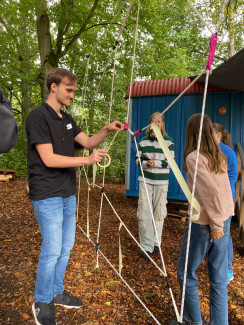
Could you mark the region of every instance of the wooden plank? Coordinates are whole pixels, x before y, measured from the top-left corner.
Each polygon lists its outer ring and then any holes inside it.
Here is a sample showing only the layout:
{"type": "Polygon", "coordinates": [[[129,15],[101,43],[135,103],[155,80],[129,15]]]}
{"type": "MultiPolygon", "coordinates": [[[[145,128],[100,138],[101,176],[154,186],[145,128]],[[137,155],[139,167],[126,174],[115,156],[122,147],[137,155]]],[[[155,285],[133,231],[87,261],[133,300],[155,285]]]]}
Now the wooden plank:
{"type": "Polygon", "coordinates": [[[239,230],[240,238],[242,242],[243,247],[244,245],[244,154],[242,148],[240,144],[237,144],[237,148],[238,148],[237,152],[238,170],[238,178],[236,184],[235,206],[235,214],[237,215],[239,223],[239,230]]]}
{"type": "Polygon", "coordinates": [[[12,175],[0,175],[0,181],[2,181],[9,182],[9,181],[12,177],[12,175]]]}
{"type": "Polygon", "coordinates": [[[0,174],[5,175],[10,174],[15,175],[17,172],[18,171],[5,169],[0,169],[0,174]]]}
{"type": "Polygon", "coordinates": [[[242,244],[244,245],[244,170],[242,167],[241,178],[241,185],[240,202],[240,213],[239,224],[241,235],[242,244]]]}

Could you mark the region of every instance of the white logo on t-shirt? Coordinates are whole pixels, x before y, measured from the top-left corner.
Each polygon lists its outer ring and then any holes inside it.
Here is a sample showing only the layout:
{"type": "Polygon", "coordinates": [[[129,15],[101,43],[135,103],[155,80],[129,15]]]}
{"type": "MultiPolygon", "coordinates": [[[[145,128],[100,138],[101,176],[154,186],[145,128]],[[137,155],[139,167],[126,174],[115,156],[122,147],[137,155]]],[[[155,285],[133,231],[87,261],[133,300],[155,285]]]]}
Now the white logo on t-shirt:
{"type": "Polygon", "coordinates": [[[67,129],[67,130],[72,129],[72,124],[71,123],[66,125],[67,129]]]}

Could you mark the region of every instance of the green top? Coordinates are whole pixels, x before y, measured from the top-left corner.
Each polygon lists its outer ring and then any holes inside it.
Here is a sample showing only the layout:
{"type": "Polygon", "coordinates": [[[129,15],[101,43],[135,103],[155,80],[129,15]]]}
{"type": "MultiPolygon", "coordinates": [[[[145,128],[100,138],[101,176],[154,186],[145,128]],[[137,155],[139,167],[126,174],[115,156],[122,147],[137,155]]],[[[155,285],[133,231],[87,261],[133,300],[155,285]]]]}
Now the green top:
{"type": "MultiPolygon", "coordinates": [[[[136,157],[136,165],[140,166],[139,160],[141,163],[146,183],[157,185],[161,185],[168,184],[169,180],[169,175],[170,167],[160,144],[157,139],[153,141],[147,136],[144,136],[141,140],[138,146],[139,156],[136,157]],[[147,166],[147,162],[153,158],[155,152],[155,164],[152,168],[147,166]]],[[[168,136],[164,136],[164,139],[173,157],[174,157],[174,144],[172,139],[168,136]]],[[[143,181],[142,172],[141,170],[138,179],[139,181],[143,181]]]]}

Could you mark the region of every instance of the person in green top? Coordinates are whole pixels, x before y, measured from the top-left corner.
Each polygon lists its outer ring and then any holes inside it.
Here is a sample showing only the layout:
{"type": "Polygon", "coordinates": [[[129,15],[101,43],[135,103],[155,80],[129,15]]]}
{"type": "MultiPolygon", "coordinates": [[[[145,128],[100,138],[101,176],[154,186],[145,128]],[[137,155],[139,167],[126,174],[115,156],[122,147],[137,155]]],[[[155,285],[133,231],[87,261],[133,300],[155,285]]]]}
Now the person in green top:
{"type": "MultiPolygon", "coordinates": [[[[150,126],[149,126],[146,132],[146,136],[141,139],[138,148],[139,154],[136,158],[136,164],[142,167],[143,171],[142,176],[142,169],[138,178],[139,184],[139,195],[137,215],[138,220],[140,244],[143,249],[149,254],[159,252],[159,246],[161,245],[161,241],[164,219],[167,215],[167,210],[166,206],[167,202],[167,197],[170,167],[162,149],[150,126]],[[150,206],[151,204],[155,226],[155,230],[153,223],[150,206]],[[146,181],[144,182],[143,175],[146,181]]],[[[166,134],[164,118],[159,112],[155,112],[150,118],[150,124],[154,121],[160,130],[165,141],[174,158],[174,144],[172,139],[166,134]]],[[[148,258],[144,251],[141,249],[140,257],[147,260],[148,258]]]]}

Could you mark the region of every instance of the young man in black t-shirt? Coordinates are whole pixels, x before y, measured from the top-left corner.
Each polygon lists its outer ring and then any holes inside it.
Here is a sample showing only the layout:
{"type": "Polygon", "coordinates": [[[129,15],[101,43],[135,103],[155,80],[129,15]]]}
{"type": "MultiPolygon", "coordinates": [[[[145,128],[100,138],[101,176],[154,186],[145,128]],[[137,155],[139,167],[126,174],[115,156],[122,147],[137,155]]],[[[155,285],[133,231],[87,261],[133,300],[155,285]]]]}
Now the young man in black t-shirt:
{"type": "Polygon", "coordinates": [[[32,307],[36,323],[40,325],[56,325],[54,304],[64,306],[68,308],[80,308],[83,303],[79,298],[72,296],[64,290],[63,283],[64,274],[68,263],[70,252],[74,244],[76,223],[75,215],[76,207],[76,178],[75,167],[93,164],[102,160],[106,153],[103,149],[94,150],[89,157],[74,157],[74,141],[88,149],[92,149],[99,145],[110,132],[123,130],[123,124],[118,121],[108,124],[92,137],[88,137],[76,124],[72,117],[61,110],[62,106],[69,106],[74,97],[77,86],[77,77],[66,69],[59,68],[49,73],[47,80],[47,86],[49,90],[49,95],[47,101],[32,111],[27,118],[26,128],[28,147],[28,154],[27,159],[29,175],[29,196],[34,207],[35,213],[43,239],[38,264],[35,289],[35,302],[32,307]]]}

